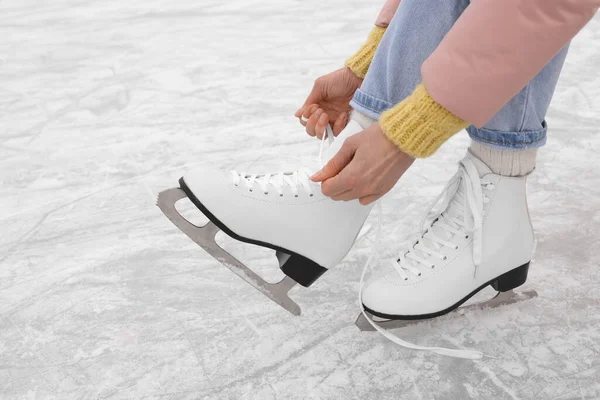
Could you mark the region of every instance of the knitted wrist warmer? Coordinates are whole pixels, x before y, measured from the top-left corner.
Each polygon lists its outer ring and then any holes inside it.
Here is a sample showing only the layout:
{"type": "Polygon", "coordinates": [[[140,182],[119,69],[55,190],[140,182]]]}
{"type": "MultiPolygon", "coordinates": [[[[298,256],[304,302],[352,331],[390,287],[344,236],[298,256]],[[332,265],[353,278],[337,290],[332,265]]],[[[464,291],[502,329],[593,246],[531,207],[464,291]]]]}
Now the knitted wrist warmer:
{"type": "Polygon", "coordinates": [[[357,52],[345,62],[345,66],[351,69],[355,75],[361,78],[365,77],[376,50],[387,28],[376,26],[369,35],[367,40],[357,52]]]}
{"type": "Polygon", "coordinates": [[[441,145],[456,133],[470,124],[454,115],[432,99],[423,84],[419,84],[411,95],[390,109],[381,114],[380,124],[387,137],[404,152],[416,158],[422,158],[430,156],[436,152],[441,145]]]}

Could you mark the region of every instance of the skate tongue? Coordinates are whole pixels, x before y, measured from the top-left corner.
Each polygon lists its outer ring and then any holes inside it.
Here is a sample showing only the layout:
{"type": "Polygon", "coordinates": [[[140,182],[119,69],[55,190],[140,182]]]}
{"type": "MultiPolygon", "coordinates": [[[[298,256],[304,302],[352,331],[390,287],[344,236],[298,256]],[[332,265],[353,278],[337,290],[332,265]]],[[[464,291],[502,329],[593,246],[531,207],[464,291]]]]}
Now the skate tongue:
{"type": "Polygon", "coordinates": [[[480,177],[484,177],[486,175],[493,173],[489,167],[469,150],[465,158],[467,158],[472,161],[476,168],[478,172],[480,177]]]}

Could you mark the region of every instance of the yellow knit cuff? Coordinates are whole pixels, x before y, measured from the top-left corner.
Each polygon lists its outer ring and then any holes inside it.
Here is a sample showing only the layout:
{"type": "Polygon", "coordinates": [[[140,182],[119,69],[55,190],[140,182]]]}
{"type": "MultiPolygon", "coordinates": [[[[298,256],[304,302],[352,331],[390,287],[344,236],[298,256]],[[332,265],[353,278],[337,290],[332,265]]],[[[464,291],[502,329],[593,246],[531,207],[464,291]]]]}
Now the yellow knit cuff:
{"type": "Polygon", "coordinates": [[[345,62],[345,65],[352,70],[355,75],[361,78],[365,77],[374,55],[377,48],[386,30],[385,27],[376,26],[369,35],[367,40],[357,52],[345,62]]]}
{"type": "Polygon", "coordinates": [[[456,133],[467,127],[469,123],[454,115],[432,99],[423,84],[419,84],[415,90],[410,96],[381,115],[380,124],[387,137],[404,152],[416,158],[422,158],[430,156],[436,152],[443,143],[456,133]]]}

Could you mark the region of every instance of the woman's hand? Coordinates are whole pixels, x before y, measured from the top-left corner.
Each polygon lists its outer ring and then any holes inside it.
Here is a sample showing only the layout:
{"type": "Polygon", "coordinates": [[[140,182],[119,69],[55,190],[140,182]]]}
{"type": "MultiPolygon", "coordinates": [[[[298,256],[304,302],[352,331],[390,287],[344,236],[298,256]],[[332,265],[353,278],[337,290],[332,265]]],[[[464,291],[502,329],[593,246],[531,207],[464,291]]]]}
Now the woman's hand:
{"type": "Polygon", "coordinates": [[[355,92],[362,84],[362,79],[357,77],[349,68],[345,67],[332,73],[322,76],[315,81],[313,88],[306,100],[304,104],[295,114],[306,128],[306,132],[311,136],[316,136],[321,139],[328,124],[331,124],[335,135],[339,134],[347,124],[348,120],[348,114],[351,109],[349,104],[355,92]],[[308,121],[306,122],[302,121],[302,117],[308,121]]]}
{"type": "Polygon", "coordinates": [[[391,190],[400,178],[416,159],[402,151],[386,137],[378,122],[367,129],[346,139],[341,149],[325,166],[322,170],[313,175],[311,179],[316,182],[321,182],[322,193],[334,200],[342,200],[347,201],[359,198],[361,204],[366,205],[375,201],[391,190]]]}

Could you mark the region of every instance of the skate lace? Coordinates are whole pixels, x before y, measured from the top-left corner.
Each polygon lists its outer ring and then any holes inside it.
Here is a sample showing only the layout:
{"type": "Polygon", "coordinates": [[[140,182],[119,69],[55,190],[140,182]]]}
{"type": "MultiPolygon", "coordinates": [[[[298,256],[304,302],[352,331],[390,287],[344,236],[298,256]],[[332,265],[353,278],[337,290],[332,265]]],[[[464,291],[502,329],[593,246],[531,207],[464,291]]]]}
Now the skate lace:
{"type": "MultiPolygon", "coordinates": [[[[424,220],[424,232],[408,251],[404,252],[398,259],[393,261],[394,268],[404,279],[408,279],[407,272],[417,276],[422,275],[417,266],[423,265],[435,268],[435,265],[429,265],[421,255],[434,255],[444,260],[444,256],[438,253],[441,248],[450,246],[455,247],[449,240],[454,235],[464,234],[465,229],[474,235],[473,256],[476,267],[475,272],[481,260],[481,232],[484,213],[483,204],[489,201],[483,193],[482,187],[493,191],[493,184],[480,179],[477,169],[471,160],[465,159],[459,163],[459,171],[450,181],[429,209],[424,220]],[[439,214],[432,211],[437,204],[442,200],[440,209],[444,211],[439,214]],[[425,221],[431,220],[431,215],[437,215],[430,224],[425,221]]],[[[408,349],[427,351],[447,356],[466,359],[481,359],[484,354],[475,350],[420,346],[403,340],[382,328],[366,314],[363,304],[362,296],[365,274],[378,254],[377,244],[381,242],[382,229],[381,214],[381,202],[377,202],[378,217],[375,244],[372,254],[368,259],[361,274],[359,292],[359,304],[363,315],[372,327],[389,340],[408,349]]]]}
{"type": "Polygon", "coordinates": [[[233,183],[238,186],[243,182],[250,192],[254,192],[255,183],[260,187],[265,195],[269,194],[269,186],[275,188],[280,196],[284,196],[283,189],[286,186],[291,188],[292,193],[295,197],[299,196],[298,188],[301,187],[312,197],[314,194],[310,182],[310,172],[304,168],[291,172],[283,172],[275,174],[248,174],[244,172],[238,172],[235,170],[230,171],[233,183]]]}
{"type": "MultiPolygon", "coordinates": [[[[269,187],[274,188],[280,197],[284,196],[283,188],[289,187],[295,197],[299,197],[299,188],[302,188],[308,193],[310,197],[314,196],[313,188],[317,186],[311,183],[310,178],[312,174],[308,168],[303,168],[290,172],[283,172],[272,174],[250,174],[233,170],[229,171],[233,183],[236,187],[243,183],[249,192],[253,192],[257,184],[266,196],[269,194],[269,187]]],[[[326,134],[321,138],[319,153],[319,163],[321,167],[324,165],[323,158],[324,144],[327,139],[331,146],[336,139],[330,126],[327,126],[326,134]]]]}
{"type": "Polygon", "coordinates": [[[484,190],[494,190],[494,185],[490,182],[480,179],[478,171],[471,160],[466,159],[459,162],[459,170],[449,182],[430,207],[422,223],[422,232],[409,248],[404,251],[392,264],[395,270],[405,281],[409,280],[410,275],[421,276],[423,267],[435,269],[437,264],[429,262],[431,257],[443,261],[447,261],[447,256],[441,253],[444,248],[459,249],[459,245],[451,241],[456,237],[464,236],[467,240],[472,234],[473,244],[474,278],[481,262],[482,254],[482,244],[481,237],[484,212],[483,207],[490,199],[485,195],[484,190]],[[438,210],[444,210],[440,213],[433,209],[439,204],[438,210]]]}

